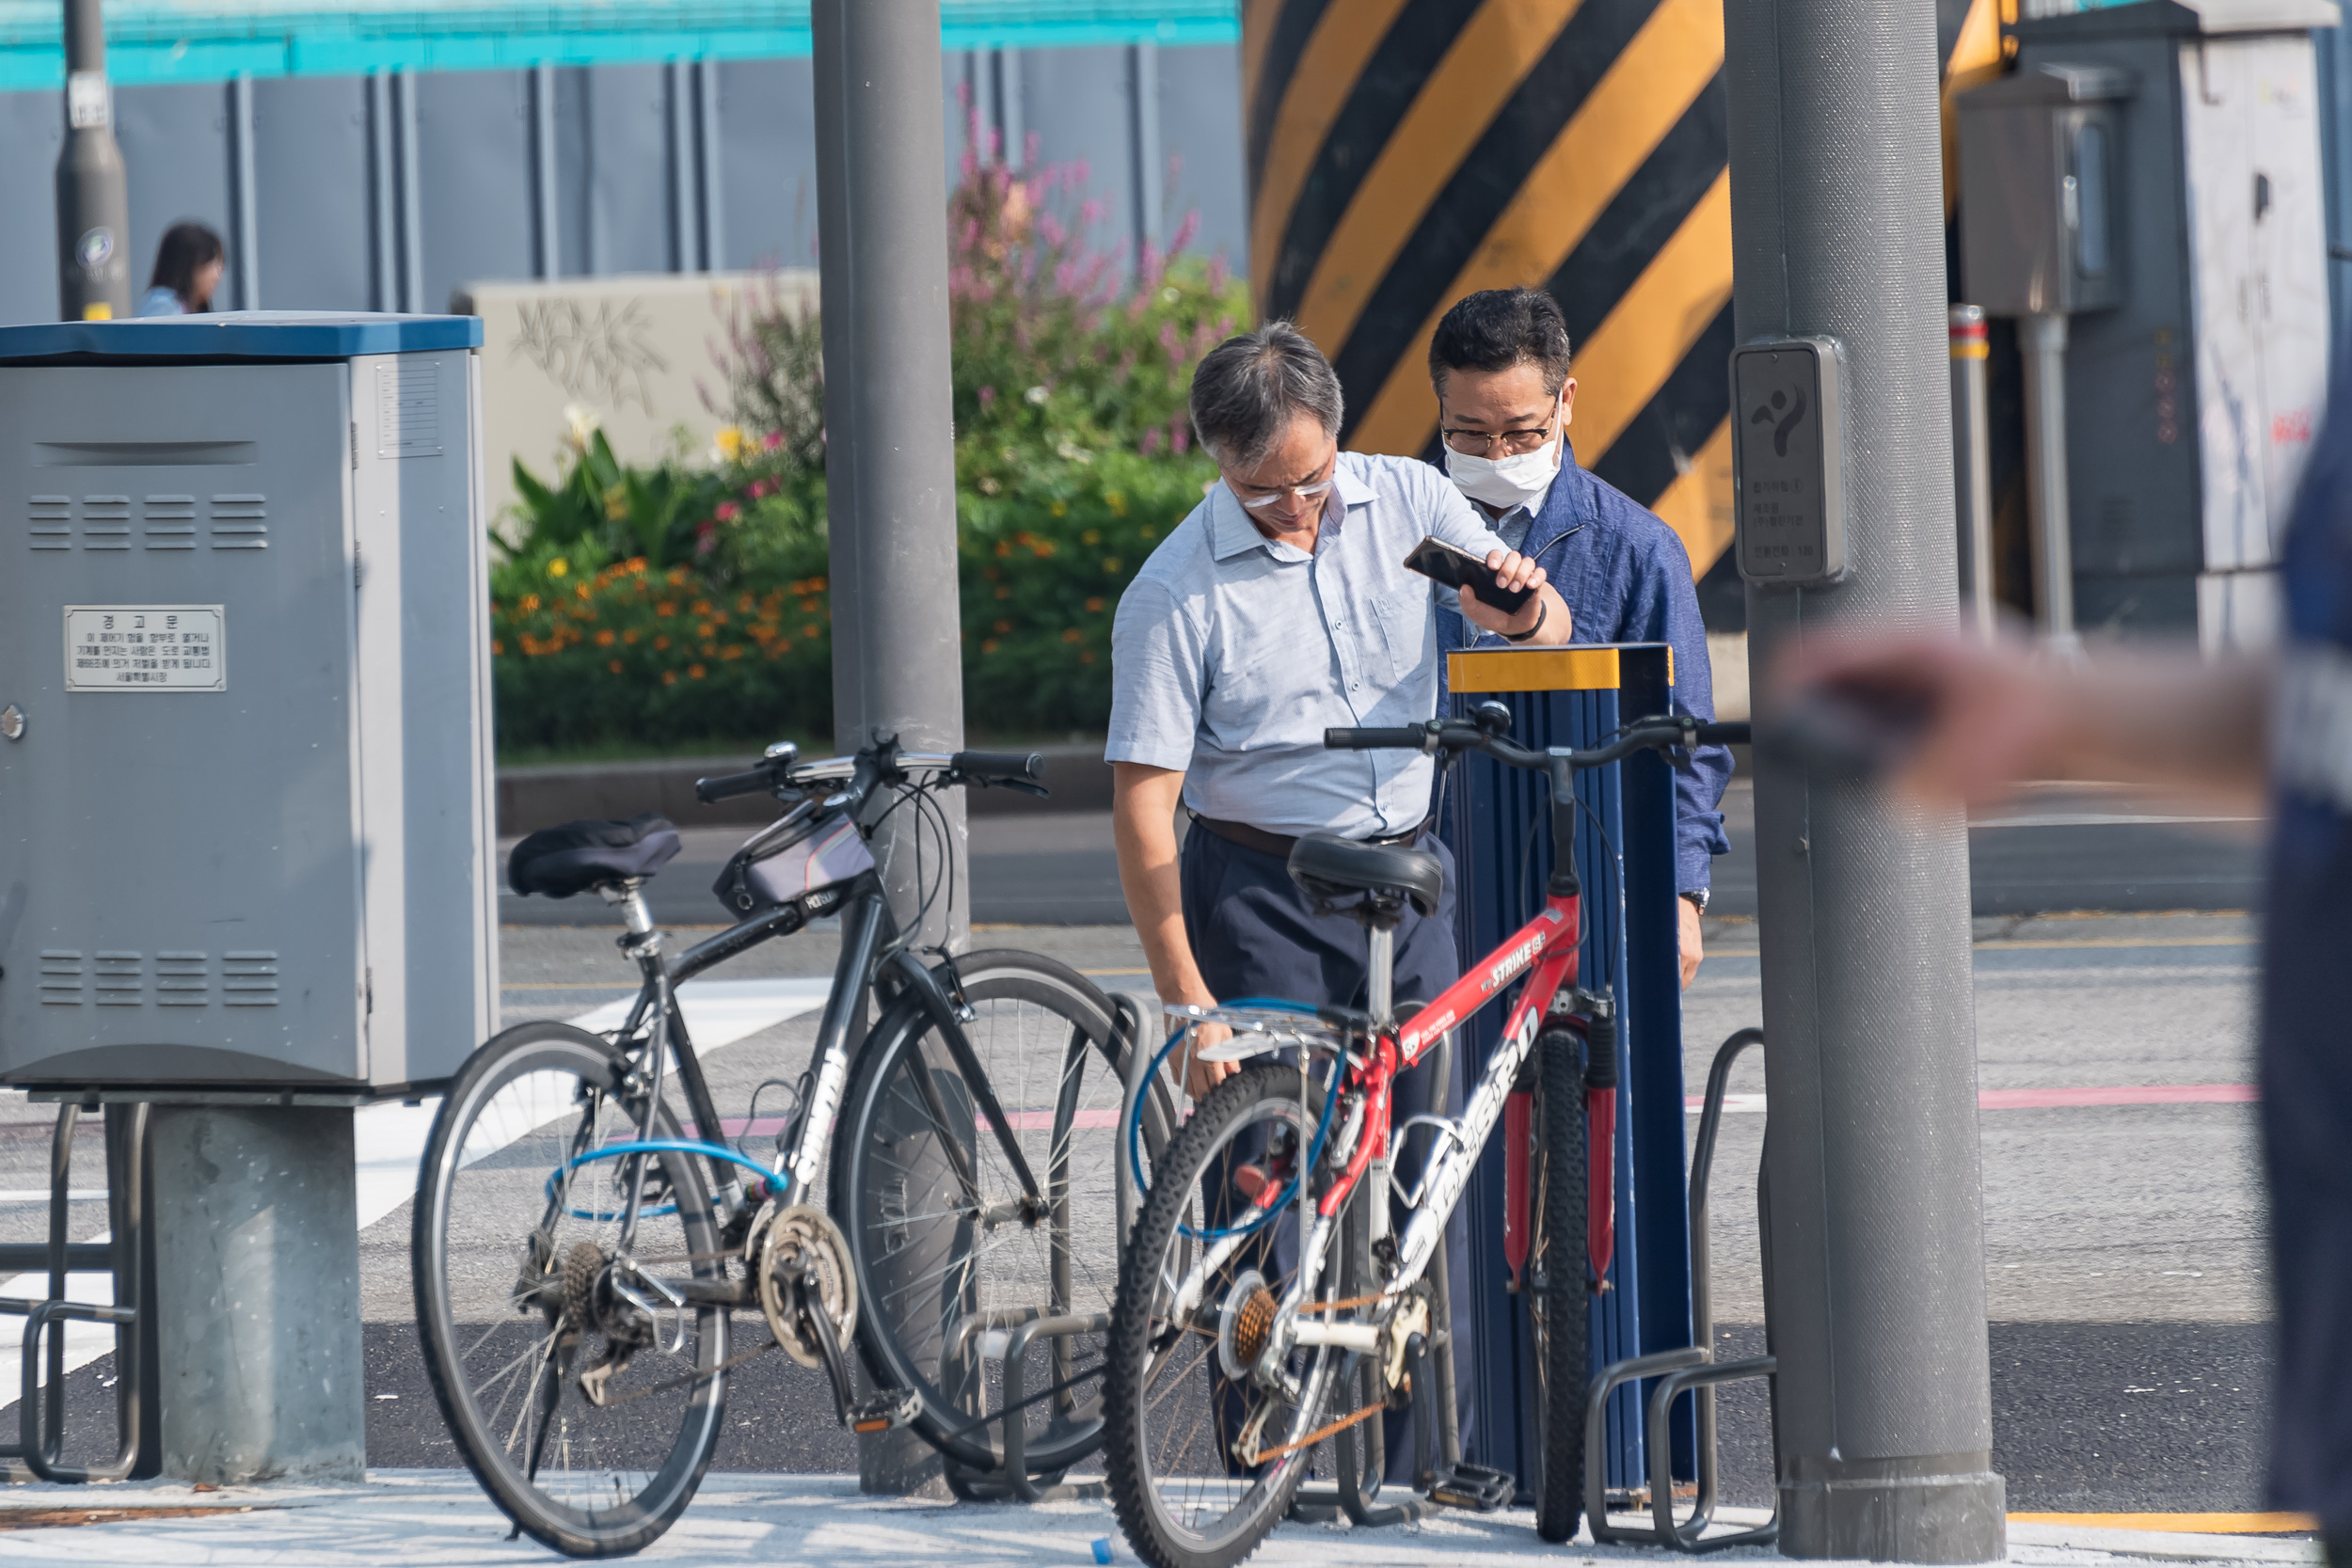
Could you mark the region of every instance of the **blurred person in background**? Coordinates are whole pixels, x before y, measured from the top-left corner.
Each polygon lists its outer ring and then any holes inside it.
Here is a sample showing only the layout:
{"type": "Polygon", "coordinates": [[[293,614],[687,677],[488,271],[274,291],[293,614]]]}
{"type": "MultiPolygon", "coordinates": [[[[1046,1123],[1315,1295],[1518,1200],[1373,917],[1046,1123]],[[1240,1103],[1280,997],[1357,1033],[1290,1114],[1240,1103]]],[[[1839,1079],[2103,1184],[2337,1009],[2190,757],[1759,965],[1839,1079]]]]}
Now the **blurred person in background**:
{"type": "Polygon", "coordinates": [[[207,226],[194,221],[183,221],[167,230],[159,245],[150,289],[139,303],[135,315],[144,318],[207,312],[213,309],[213,299],[225,269],[225,245],[220,236],[207,226]]]}
{"type": "Polygon", "coordinates": [[[1784,736],[1842,735],[1841,753],[1870,760],[1897,792],[1941,806],[1990,804],[2021,781],[2060,779],[2153,783],[2245,810],[2267,809],[2270,825],[2258,1057],[2280,1353],[2270,1459],[2272,1507],[2317,1516],[2328,1563],[2352,1568],[2352,1168],[2342,1149],[2352,1122],[2352,1054],[2343,1026],[2344,978],[2352,970],[2352,917],[2343,893],[2352,882],[2352,378],[2338,370],[2328,428],[2314,451],[2280,566],[2284,634],[2278,650],[2201,658],[2196,648],[2110,650],[2073,663],[2021,646],[1943,636],[1806,633],[1805,644],[1772,670],[1760,718],[1784,736]]]}

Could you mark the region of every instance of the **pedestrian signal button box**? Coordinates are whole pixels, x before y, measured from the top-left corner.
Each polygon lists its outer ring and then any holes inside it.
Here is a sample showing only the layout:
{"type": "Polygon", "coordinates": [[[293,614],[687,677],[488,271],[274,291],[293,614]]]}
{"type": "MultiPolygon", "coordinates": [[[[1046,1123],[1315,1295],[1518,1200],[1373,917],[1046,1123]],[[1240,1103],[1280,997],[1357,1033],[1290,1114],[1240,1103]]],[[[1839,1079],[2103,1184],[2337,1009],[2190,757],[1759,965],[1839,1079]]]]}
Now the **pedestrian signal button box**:
{"type": "Polygon", "coordinates": [[[444,1080],[496,1025],[496,888],[485,532],[473,318],[235,314],[0,328],[0,1082],[32,1087],[373,1096],[444,1080]]]}
{"type": "Polygon", "coordinates": [[[1799,336],[1740,346],[1731,356],[1737,566],[1744,579],[1756,582],[1823,582],[1838,578],[1846,569],[1840,360],[1834,340],[1799,336]]]}

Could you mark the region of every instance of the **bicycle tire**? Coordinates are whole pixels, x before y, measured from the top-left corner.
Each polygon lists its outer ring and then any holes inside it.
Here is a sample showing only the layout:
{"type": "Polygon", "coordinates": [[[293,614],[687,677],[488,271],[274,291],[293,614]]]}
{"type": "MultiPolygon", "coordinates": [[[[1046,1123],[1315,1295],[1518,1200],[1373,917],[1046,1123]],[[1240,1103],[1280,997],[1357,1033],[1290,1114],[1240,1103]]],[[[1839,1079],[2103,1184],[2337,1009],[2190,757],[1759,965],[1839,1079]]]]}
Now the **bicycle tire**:
{"type": "MultiPolygon", "coordinates": [[[[462,1458],[489,1497],[520,1530],[567,1557],[633,1554],[660,1537],[692,1500],[716,1445],[724,1407],[727,1311],[714,1305],[678,1313],[675,1328],[692,1353],[666,1354],[660,1313],[653,1314],[654,1351],[640,1344],[621,1357],[603,1386],[610,1406],[592,1405],[572,1368],[592,1370],[642,1328],[611,1290],[609,1246],[600,1264],[576,1249],[616,1237],[613,1186],[628,1160],[576,1161],[580,1153],[636,1137],[625,1054],[607,1039],[555,1022],[532,1022],[502,1032],[469,1056],[441,1103],[423,1159],[412,1226],[412,1272],[421,1341],[433,1391],[462,1458]]],[[[633,1255],[648,1259],[680,1254],[696,1276],[718,1276],[718,1226],[697,1158],[670,1151],[654,1156],[633,1255]]],[[[654,1123],[660,1139],[679,1139],[677,1120],[660,1105],[654,1123]]]]}
{"type": "Polygon", "coordinates": [[[1536,1514],[1538,1536],[1556,1544],[1574,1539],[1581,1517],[1586,1394],[1589,1383],[1586,1138],[1582,1044],[1572,1032],[1554,1028],[1538,1037],[1538,1096],[1534,1121],[1534,1227],[1531,1243],[1538,1386],[1536,1514]]]}
{"type": "MultiPolygon", "coordinates": [[[[1070,967],[1027,952],[991,949],[956,960],[961,993],[974,1014],[962,1030],[1051,1208],[1040,1220],[983,1219],[1016,1200],[1020,1184],[977,1108],[981,1097],[917,998],[903,995],[885,1011],[859,1053],[833,1150],[830,1206],[849,1243],[862,1304],[856,1338],[868,1372],[883,1386],[915,1389],[922,1397],[913,1427],[937,1450],[974,1471],[1002,1466],[1001,1359],[993,1381],[984,1355],[1003,1341],[974,1343],[971,1335],[998,1327],[987,1315],[1108,1314],[1116,1292],[1119,1243],[1114,1191],[1127,1063],[1137,1043],[1125,1038],[1108,996],[1070,967]],[[954,1180],[958,1154],[969,1162],[982,1215],[954,1180]]],[[[1036,1343],[1024,1368],[1026,1395],[1071,1385],[1037,1400],[1023,1419],[1025,1472],[1050,1475],[1092,1452],[1101,1444],[1100,1379],[1104,1333],[1036,1343]]],[[[1160,1090],[1145,1105],[1146,1153],[1164,1146],[1170,1107],[1160,1090]]]]}
{"type": "MultiPolygon", "coordinates": [[[[1185,1229],[1206,1230],[1210,1217],[1201,1200],[1204,1177],[1229,1169],[1222,1163],[1253,1125],[1264,1125],[1298,1151],[1310,1147],[1321,1111],[1321,1090],[1295,1066],[1261,1063],[1228,1078],[1199,1104],[1168,1148],[1124,1250],[1105,1389],[1105,1468],[1116,1514],[1133,1549],[1154,1568],[1230,1568],[1251,1554],[1284,1515],[1321,1445],[1297,1449],[1236,1478],[1226,1434],[1233,1398],[1259,1398],[1219,1370],[1217,1338],[1225,1303],[1243,1268],[1259,1269],[1277,1298],[1287,1284],[1274,1221],[1243,1245],[1185,1322],[1171,1321],[1163,1282],[1184,1276],[1191,1252],[1185,1229]],[[1182,1497],[1212,1497],[1246,1481],[1247,1487],[1206,1530],[1186,1528],[1185,1520],[1214,1505],[1186,1506],[1182,1497]]],[[[1268,1436],[1309,1433],[1325,1416],[1344,1354],[1325,1346],[1302,1353],[1294,1367],[1301,1393],[1264,1423],[1268,1436]]],[[[1315,1183],[1308,1180],[1289,1198],[1287,1222],[1303,1231],[1312,1224],[1315,1183]]],[[[1271,1139],[1261,1172],[1281,1180],[1279,1144],[1271,1139]]],[[[1325,1266],[1320,1299],[1336,1300],[1338,1259],[1325,1266]]]]}

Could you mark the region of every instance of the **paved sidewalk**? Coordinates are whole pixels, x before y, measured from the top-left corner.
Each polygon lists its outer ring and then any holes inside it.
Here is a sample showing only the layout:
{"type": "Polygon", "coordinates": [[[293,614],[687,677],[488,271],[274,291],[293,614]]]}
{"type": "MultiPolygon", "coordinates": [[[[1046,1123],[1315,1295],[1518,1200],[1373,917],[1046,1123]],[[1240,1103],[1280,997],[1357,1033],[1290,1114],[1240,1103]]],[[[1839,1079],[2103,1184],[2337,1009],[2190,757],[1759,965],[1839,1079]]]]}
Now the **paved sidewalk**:
{"type": "MultiPolygon", "coordinates": [[[[231,1488],[198,1493],[183,1485],[10,1488],[0,1492],[0,1555],[14,1568],[72,1564],[337,1565],[394,1563],[418,1568],[562,1561],[531,1541],[506,1542],[507,1525],[462,1471],[376,1471],[363,1487],[231,1488]],[[101,1514],[98,1522],[45,1528],[10,1522],[34,1511],[101,1514]]],[[[861,1497],[851,1476],[711,1475],[676,1528],[640,1559],[652,1563],[715,1564],[818,1561],[828,1568],[927,1564],[1092,1564],[1092,1542],[1108,1537],[1116,1563],[1136,1563],[1103,1503],[975,1505],[861,1497]]],[[[1445,1513],[1418,1526],[1357,1533],[1343,1527],[1283,1526],[1249,1561],[1269,1568],[1343,1563],[1438,1568],[1449,1566],[1667,1559],[1629,1548],[1548,1548],[1534,1536],[1532,1513],[1509,1511],[1489,1515],[1445,1513]]],[[[2313,1542],[2235,1536],[2169,1534],[2047,1524],[2011,1524],[2010,1562],[2042,1568],[2120,1568],[2150,1560],[2243,1564],[2304,1564],[2319,1560],[2313,1542]]],[[[1728,1555],[1778,1560],[1769,1548],[1728,1555]]],[[[1743,1524],[1761,1516],[1729,1510],[1743,1524]]]]}

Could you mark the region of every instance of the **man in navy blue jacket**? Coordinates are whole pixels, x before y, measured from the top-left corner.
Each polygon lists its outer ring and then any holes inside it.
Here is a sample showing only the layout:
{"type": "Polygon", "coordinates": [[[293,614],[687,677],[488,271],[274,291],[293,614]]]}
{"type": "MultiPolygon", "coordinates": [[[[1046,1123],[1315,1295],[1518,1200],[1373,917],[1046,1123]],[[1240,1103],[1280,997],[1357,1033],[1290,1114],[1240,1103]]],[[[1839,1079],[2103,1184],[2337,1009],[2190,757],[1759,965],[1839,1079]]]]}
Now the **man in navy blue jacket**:
{"type": "MultiPolygon", "coordinates": [[[[1706,721],[1714,719],[1710,670],[1689,557],[1677,536],[1653,514],[1576,464],[1569,435],[1576,388],[1565,319],[1549,294],[1532,289],[1481,291],[1459,301],[1443,317],[1432,339],[1429,364],[1438,401],[1446,471],[1510,547],[1541,565],[1573,614],[1575,643],[1668,642],[1673,646],[1674,706],[1706,721]]],[[[1703,955],[1698,917],[1709,896],[1711,857],[1727,851],[1719,804],[1733,768],[1727,749],[1705,746],[1676,762],[1681,981],[1690,984],[1703,955]]],[[[1507,645],[1441,607],[1438,626],[1441,650],[1507,645]]]]}

